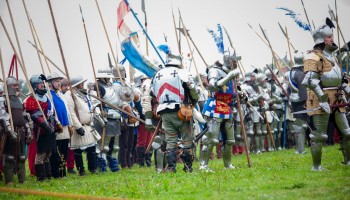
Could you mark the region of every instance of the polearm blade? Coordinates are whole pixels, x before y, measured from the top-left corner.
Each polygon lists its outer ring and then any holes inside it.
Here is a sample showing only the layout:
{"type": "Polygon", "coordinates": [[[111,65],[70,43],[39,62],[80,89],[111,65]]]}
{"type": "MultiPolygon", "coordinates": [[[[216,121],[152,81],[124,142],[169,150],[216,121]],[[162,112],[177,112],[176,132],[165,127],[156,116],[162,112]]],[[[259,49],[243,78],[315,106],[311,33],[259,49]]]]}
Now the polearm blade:
{"type": "Polygon", "coordinates": [[[278,22],[280,28],[283,34],[286,38],[287,39],[289,44],[290,44],[294,51],[295,52],[297,52],[296,48],[294,46],[290,41],[290,39],[287,33],[282,27],[280,23],[278,22]]]}

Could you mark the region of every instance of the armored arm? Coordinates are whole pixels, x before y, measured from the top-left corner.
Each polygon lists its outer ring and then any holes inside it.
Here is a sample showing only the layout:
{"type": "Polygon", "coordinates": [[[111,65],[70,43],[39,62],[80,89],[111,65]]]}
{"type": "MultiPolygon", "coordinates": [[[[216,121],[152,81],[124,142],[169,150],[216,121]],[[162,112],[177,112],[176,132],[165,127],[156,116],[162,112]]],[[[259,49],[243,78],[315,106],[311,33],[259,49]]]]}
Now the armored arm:
{"type": "Polygon", "coordinates": [[[32,131],[33,125],[33,121],[32,121],[30,116],[29,113],[28,113],[24,111],[23,114],[24,119],[25,123],[25,125],[24,126],[27,139],[28,144],[29,143],[31,142],[33,138],[32,131]]]}
{"type": "Polygon", "coordinates": [[[221,86],[220,87],[225,85],[231,80],[239,76],[240,72],[238,69],[233,69],[235,70],[230,71],[225,77],[217,81],[217,86],[221,86]]]}

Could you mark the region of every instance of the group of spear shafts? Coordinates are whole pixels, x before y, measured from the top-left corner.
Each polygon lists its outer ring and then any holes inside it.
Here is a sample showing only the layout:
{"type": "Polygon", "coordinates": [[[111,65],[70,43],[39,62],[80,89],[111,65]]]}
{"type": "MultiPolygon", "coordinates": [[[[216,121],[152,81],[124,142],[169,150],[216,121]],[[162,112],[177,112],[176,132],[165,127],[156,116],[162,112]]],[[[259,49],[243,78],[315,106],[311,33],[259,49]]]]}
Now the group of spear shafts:
{"type": "MultiPolygon", "coordinates": [[[[22,1],[30,28],[34,43],[28,41],[36,50],[43,74],[46,76],[41,55],[43,56],[45,61],[48,72],[51,74],[51,69],[49,63],[65,76],[70,83],[70,77],[59,35],[52,7],[51,0],[47,0],[57,41],[59,47],[64,69],[64,71],[59,67],[46,55],[42,46],[32,19],[31,18],[26,6],[25,0],[22,1]]],[[[30,93],[35,97],[34,89],[31,85],[28,76],[17,32],[15,23],[13,19],[11,8],[9,0],[6,1],[7,6],[15,36],[19,55],[1,16],[0,17],[0,22],[18,62],[26,80],[30,93]]],[[[281,30],[287,41],[290,60],[290,63],[285,63],[285,61],[279,57],[277,53],[274,51],[266,32],[260,24],[259,24],[263,37],[249,24],[248,25],[270,50],[275,64],[279,72],[282,68],[280,61],[289,68],[293,65],[293,61],[292,57],[291,46],[296,54],[297,50],[291,42],[288,34],[287,27],[284,28],[278,23],[281,30]]],[[[176,21],[172,7],[172,15],[177,44],[180,55],[181,53],[181,33],[185,36],[188,47],[189,50],[193,49],[191,43],[207,68],[208,70],[209,66],[203,57],[185,25],[179,8],[179,26],[176,28],[176,21]]],[[[236,97],[238,112],[242,129],[242,133],[244,141],[244,145],[249,167],[252,167],[248,148],[243,117],[240,104],[240,99],[236,97]]],[[[163,60],[147,33],[148,24],[144,1],[142,1],[142,10],[145,16],[145,29],[136,16],[135,12],[131,9],[134,16],[137,20],[143,31],[146,36],[146,51],[148,56],[148,42],[150,42],[164,64],[163,60]]],[[[89,52],[90,60],[95,83],[96,86],[98,85],[94,63],[82,9],[79,4],[85,36],[89,52]]],[[[117,66],[118,62],[112,47],[107,31],[98,1],[99,0],[95,0],[96,6],[98,10],[100,18],[115,66],[117,66]]],[[[339,25],[337,6],[336,0],[335,1],[336,16],[329,6],[329,12],[332,19],[336,21],[338,37],[339,51],[340,53],[340,34],[344,43],[345,43],[345,39],[339,25]]],[[[198,70],[194,56],[193,57],[193,50],[190,55],[194,65],[200,86],[204,89],[198,70]]],[[[285,95],[288,99],[288,94],[282,86],[269,66],[267,66],[275,80],[285,95]]],[[[112,108],[120,111],[144,123],[146,123],[141,119],[136,117],[132,114],[117,107],[109,104],[112,108]]],[[[3,80],[6,80],[1,48],[0,49],[0,63],[2,71],[3,80]]],[[[89,94],[98,100],[103,103],[108,104],[100,96],[99,87],[95,87],[97,91],[97,96],[89,94]]],[[[238,61],[238,66],[243,77],[245,73],[245,69],[241,61],[238,61]]],[[[235,50],[232,41],[225,27],[223,28],[227,36],[231,47],[235,50]]],[[[166,133],[164,130],[160,129],[159,123],[157,126],[152,126],[155,128],[154,137],[158,131],[166,133]]],[[[301,0],[302,5],[309,25],[311,25],[304,4],[303,0],[301,0]]],[[[125,84],[118,67],[116,67],[122,85],[125,84]]],[[[347,53],[346,75],[348,73],[349,57],[349,53],[347,53]]],[[[101,147],[103,147],[105,132],[105,127],[102,134],[102,143],[101,147]]],[[[76,109],[74,92],[72,91],[71,93],[75,108],[76,109]]],[[[37,99],[35,98],[37,104],[40,111],[44,113],[37,99]]],[[[7,92],[7,88],[6,81],[4,81],[5,95],[7,92]]],[[[237,93],[237,85],[233,84],[234,91],[237,93]]],[[[130,77],[133,76],[133,69],[130,69],[130,77]]],[[[10,107],[10,102],[7,94],[6,99],[10,107]]],[[[11,119],[11,126],[13,131],[13,120],[11,119]]],[[[75,109],[78,119],[79,119],[79,114],[75,109]]],[[[12,118],[11,109],[8,110],[12,118]]],[[[341,69],[342,67],[342,62],[339,62],[341,69]]],[[[44,120],[47,121],[45,115],[43,115],[44,120]]],[[[270,130],[269,132],[270,137],[272,137],[270,130]]],[[[126,1],[127,5],[130,6],[128,2],[126,1]]],[[[102,106],[100,111],[103,112],[102,106]]],[[[340,61],[342,60],[340,56],[340,61]]]]}

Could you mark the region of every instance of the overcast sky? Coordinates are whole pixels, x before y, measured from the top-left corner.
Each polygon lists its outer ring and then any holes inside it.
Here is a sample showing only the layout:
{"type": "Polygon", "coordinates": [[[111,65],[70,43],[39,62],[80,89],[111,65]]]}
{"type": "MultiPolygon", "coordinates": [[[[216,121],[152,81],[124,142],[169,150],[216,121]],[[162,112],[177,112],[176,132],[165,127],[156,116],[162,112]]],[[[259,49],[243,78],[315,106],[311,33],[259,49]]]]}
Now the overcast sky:
{"type": "MultiPolygon", "coordinates": [[[[303,30],[296,25],[293,20],[277,7],[286,7],[299,14],[302,21],[307,22],[301,2],[297,0],[167,0],[145,0],[148,23],[148,32],[155,45],[165,44],[164,35],[167,36],[169,46],[173,49],[177,49],[171,11],[171,4],[174,9],[175,18],[178,24],[178,7],[181,11],[182,17],[192,37],[208,64],[212,64],[219,56],[215,43],[206,29],[216,29],[216,24],[220,23],[225,26],[229,33],[237,53],[242,56],[242,64],[247,70],[251,66],[260,67],[271,62],[271,53],[269,49],[255,34],[246,23],[251,24],[260,35],[259,23],[265,29],[274,49],[280,57],[284,57],[288,49],[286,40],[277,23],[287,27],[292,44],[302,52],[313,48],[313,41],[310,33],[303,30]]],[[[95,0],[51,0],[60,38],[69,72],[72,75],[81,74],[89,79],[93,77],[92,69],[79,8],[79,3],[83,10],[94,63],[96,69],[108,66],[107,54],[110,50],[98,12],[95,0]]],[[[53,60],[64,71],[63,65],[51,17],[47,0],[25,0],[29,14],[33,21],[44,50],[48,57],[53,60]]],[[[29,75],[41,73],[41,69],[38,57],[35,50],[26,40],[33,41],[22,0],[9,0],[23,55],[25,64],[29,75]]],[[[123,58],[117,35],[117,20],[116,11],[120,0],[98,0],[114,52],[118,54],[119,61],[123,58]]],[[[322,25],[328,15],[328,4],[334,10],[334,0],[304,0],[309,19],[313,21],[316,27],[322,25]]],[[[338,6],[339,23],[346,41],[350,40],[350,27],[348,23],[350,6],[350,0],[337,0],[338,6]]],[[[13,51],[1,26],[0,31],[0,43],[6,74],[9,68],[13,51]]],[[[15,37],[10,18],[6,0],[0,0],[0,14],[17,48],[15,37]]],[[[124,20],[134,31],[139,31],[141,50],[145,52],[145,39],[131,13],[124,20]]],[[[141,10],[141,0],[128,0],[137,14],[143,24],[145,16],[141,10]]],[[[199,72],[206,67],[196,52],[195,59],[199,72]]],[[[183,52],[189,52],[185,38],[182,37],[183,52]]],[[[149,44],[150,57],[158,59],[156,53],[149,44]]],[[[225,37],[225,48],[229,45],[225,37]]],[[[46,64],[43,64],[47,74],[46,64]]],[[[51,67],[53,71],[58,71],[51,67]]]]}

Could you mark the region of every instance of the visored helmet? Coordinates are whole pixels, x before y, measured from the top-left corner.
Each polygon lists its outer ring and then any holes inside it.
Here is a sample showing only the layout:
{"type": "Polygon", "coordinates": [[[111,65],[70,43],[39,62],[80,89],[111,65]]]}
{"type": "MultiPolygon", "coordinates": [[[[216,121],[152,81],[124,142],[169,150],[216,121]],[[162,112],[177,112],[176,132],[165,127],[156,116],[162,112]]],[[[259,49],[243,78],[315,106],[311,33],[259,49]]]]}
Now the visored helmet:
{"type": "Polygon", "coordinates": [[[118,64],[116,68],[115,65],[112,69],[112,73],[114,77],[112,78],[120,78],[118,71],[118,68],[121,76],[121,78],[125,79],[126,77],[126,71],[124,66],[120,64],[118,64]]]}
{"type": "Polygon", "coordinates": [[[303,66],[304,54],[302,53],[296,53],[294,56],[294,63],[293,67],[299,67],[303,66]]]}
{"type": "Polygon", "coordinates": [[[96,77],[97,78],[114,78],[114,77],[112,73],[112,69],[110,68],[106,68],[102,69],[99,69],[97,74],[96,77]]]}

